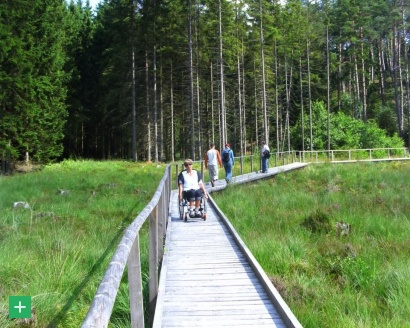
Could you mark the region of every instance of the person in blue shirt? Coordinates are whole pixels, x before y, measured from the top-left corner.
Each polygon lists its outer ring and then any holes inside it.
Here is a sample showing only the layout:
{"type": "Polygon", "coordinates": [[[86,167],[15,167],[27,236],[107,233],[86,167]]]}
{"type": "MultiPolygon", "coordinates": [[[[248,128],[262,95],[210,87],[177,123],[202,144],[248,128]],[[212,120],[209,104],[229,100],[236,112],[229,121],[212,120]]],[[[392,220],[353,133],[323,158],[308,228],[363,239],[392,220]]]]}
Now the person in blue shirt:
{"type": "Polygon", "coordinates": [[[232,168],[235,162],[234,155],[229,143],[227,143],[226,142],[225,147],[222,152],[222,162],[226,173],[226,177],[225,179],[227,183],[229,183],[232,177],[232,168]]]}

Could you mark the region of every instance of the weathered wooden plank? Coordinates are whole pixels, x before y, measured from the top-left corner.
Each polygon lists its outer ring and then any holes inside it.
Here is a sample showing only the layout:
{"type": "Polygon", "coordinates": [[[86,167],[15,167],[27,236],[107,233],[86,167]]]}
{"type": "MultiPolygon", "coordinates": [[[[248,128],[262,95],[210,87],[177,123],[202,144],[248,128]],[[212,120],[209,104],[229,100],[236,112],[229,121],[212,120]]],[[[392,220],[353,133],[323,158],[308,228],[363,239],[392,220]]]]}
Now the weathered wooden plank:
{"type": "Polygon", "coordinates": [[[214,280],[210,275],[209,279],[193,280],[171,280],[173,286],[177,287],[192,287],[199,288],[208,286],[211,287],[230,287],[234,286],[243,287],[255,287],[256,284],[258,284],[258,280],[255,278],[250,280],[245,278],[244,279],[242,275],[238,278],[234,279],[228,279],[220,280],[217,276],[213,276],[214,280]]]}
{"type": "Polygon", "coordinates": [[[250,317],[245,317],[231,318],[214,316],[201,316],[191,315],[187,314],[186,316],[175,316],[164,318],[163,327],[230,327],[260,327],[264,325],[271,327],[278,327],[278,325],[273,322],[272,318],[259,318],[254,316],[250,317]]]}
{"type": "MultiPolygon", "coordinates": [[[[231,300],[216,298],[215,297],[216,301],[212,300],[201,300],[201,309],[222,309],[235,308],[233,309],[242,308],[250,308],[254,309],[254,305],[263,306],[268,308],[273,307],[271,303],[268,298],[263,299],[261,298],[256,298],[252,300],[247,299],[243,299],[239,300],[233,297],[232,296],[231,300]]],[[[164,302],[164,308],[171,307],[176,311],[184,310],[188,308],[195,307],[197,308],[196,304],[194,304],[188,299],[179,300],[175,305],[174,303],[175,299],[171,299],[164,302]]]]}

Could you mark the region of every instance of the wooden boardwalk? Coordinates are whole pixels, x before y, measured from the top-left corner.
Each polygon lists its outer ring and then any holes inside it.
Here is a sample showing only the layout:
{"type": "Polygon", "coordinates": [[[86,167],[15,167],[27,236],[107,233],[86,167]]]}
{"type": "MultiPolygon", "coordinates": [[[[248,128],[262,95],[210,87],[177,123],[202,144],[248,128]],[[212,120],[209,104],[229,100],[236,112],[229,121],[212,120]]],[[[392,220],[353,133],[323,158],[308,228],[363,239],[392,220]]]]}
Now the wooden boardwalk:
{"type": "MultiPolygon", "coordinates": [[[[302,327],[271,283],[266,275],[224,215],[211,198],[208,203],[207,220],[188,218],[188,223],[179,219],[177,191],[172,191],[170,209],[164,255],[160,277],[159,290],[153,327],[302,327]]],[[[242,183],[269,177],[282,172],[303,167],[307,164],[295,163],[270,169],[267,174],[255,173],[234,177],[231,183],[242,183]]],[[[227,187],[225,181],[218,181],[213,189],[207,183],[207,188],[210,192],[227,187]]]]}

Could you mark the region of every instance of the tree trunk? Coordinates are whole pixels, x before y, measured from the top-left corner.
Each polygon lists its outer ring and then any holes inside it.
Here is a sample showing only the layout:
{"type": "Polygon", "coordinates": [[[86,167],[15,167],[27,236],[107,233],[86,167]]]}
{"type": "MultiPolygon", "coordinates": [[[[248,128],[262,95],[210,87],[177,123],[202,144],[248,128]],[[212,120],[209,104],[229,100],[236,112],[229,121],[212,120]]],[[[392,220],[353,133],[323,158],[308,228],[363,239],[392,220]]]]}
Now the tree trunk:
{"type": "Polygon", "coordinates": [[[156,47],[154,44],[153,51],[153,101],[154,123],[154,161],[158,163],[158,122],[157,101],[157,77],[156,56],[156,47]]]}
{"type": "Polygon", "coordinates": [[[170,108],[171,114],[170,112],[171,118],[171,159],[173,163],[175,160],[175,136],[174,117],[174,99],[173,88],[173,63],[171,59],[170,72],[170,108]]]}
{"type": "Polygon", "coordinates": [[[189,82],[190,86],[189,90],[190,104],[190,115],[191,121],[190,119],[191,149],[191,156],[192,160],[195,160],[195,148],[194,125],[194,96],[193,91],[194,93],[193,80],[193,56],[192,33],[192,15],[191,11],[192,9],[191,0],[189,0],[188,19],[188,31],[189,53],[189,82]]]}
{"type": "Polygon", "coordinates": [[[378,41],[378,55],[379,73],[379,77],[380,81],[379,86],[379,91],[383,106],[384,105],[385,105],[384,87],[384,83],[385,69],[383,57],[382,43],[382,39],[380,38],[378,41]]]}
{"type": "Polygon", "coordinates": [[[327,23],[326,28],[326,50],[327,70],[327,139],[328,137],[327,144],[327,150],[330,151],[331,147],[330,125],[330,64],[329,43],[329,26],[327,23]]]}
{"type": "Polygon", "coordinates": [[[244,145],[243,145],[245,153],[246,155],[247,138],[246,119],[246,98],[245,79],[245,61],[244,57],[243,37],[242,40],[242,58],[241,56],[242,64],[242,82],[243,80],[242,87],[242,93],[243,101],[242,99],[243,108],[242,113],[243,111],[243,126],[242,130],[243,138],[244,145]]]}
{"type": "Polygon", "coordinates": [[[136,87],[135,66],[135,50],[134,41],[132,41],[132,55],[131,53],[132,65],[132,106],[132,161],[135,162],[137,161],[137,157],[136,136],[136,87]]]}
{"type": "Polygon", "coordinates": [[[224,145],[227,141],[227,126],[226,122],[225,101],[224,78],[223,55],[223,48],[222,25],[222,15],[221,0],[219,0],[219,7],[218,11],[219,19],[219,50],[220,72],[220,105],[221,121],[222,125],[221,129],[222,137],[222,142],[224,145]]]}
{"type": "Polygon", "coordinates": [[[254,60],[254,98],[255,116],[255,137],[256,145],[259,146],[259,132],[258,134],[259,128],[258,119],[258,105],[257,100],[258,98],[256,76],[256,65],[254,60]]]}
{"type": "MultiPolygon", "coordinates": [[[[211,109],[211,142],[215,144],[215,124],[214,105],[214,93],[213,84],[214,86],[213,77],[213,65],[211,61],[210,72],[210,76],[211,82],[210,80],[211,86],[211,109]]],[[[219,147],[221,150],[221,145],[219,147]]]]}
{"type": "Polygon", "coordinates": [[[303,80],[302,61],[302,57],[299,57],[299,69],[300,89],[300,96],[301,116],[301,130],[302,138],[301,136],[302,142],[302,151],[306,150],[305,149],[304,142],[305,144],[305,136],[304,117],[304,108],[303,89],[303,80]]]}
{"type": "Polygon", "coordinates": [[[148,55],[148,51],[146,51],[145,54],[145,73],[146,93],[146,105],[147,125],[147,161],[150,162],[151,160],[151,123],[149,103],[150,103],[149,98],[149,66],[148,55]]]}
{"type": "Polygon", "coordinates": [[[160,103],[159,107],[160,117],[160,138],[159,145],[160,143],[159,159],[162,163],[165,157],[164,150],[164,109],[163,90],[163,81],[162,64],[162,60],[160,60],[160,103]]]}
{"type": "Polygon", "coordinates": [[[363,29],[361,26],[360,30],[361,46],[361,51],[362,71],[362,84],[363,102],[362,100],[363,106],[363,120],[366,124],[367,118],[367,97],[366,80],[366,76],[364,54],[364,46],[363,33],[363,29]]]}
{"type": "Polygon", "coordinates": [[[269,123],[268,119],[267,106],[266,101],[267,103],[266,88],[265,63],[264,46],[263,20],[263,15],[262,0],[260,0],[260,44],[261,48],[260,51],[261,55],[262,75],[262,108],[263,114],[264,140],[265,140],[268,145],[269,143],[269,123]]]}
{"type": "Polygon", "coordinates": [[[393,64],[393,79],[395,95],[395,105],[396,111],[399,136],[402,137],[402,131],[401,126],[402,128],[401,106],[400,103],[398,87],[397,74],[397,68],[398,62],[397,57],[398,57],[396,41],[397,27],[398,26],[394,25],[393,42],[392,46],[393,64]]]}

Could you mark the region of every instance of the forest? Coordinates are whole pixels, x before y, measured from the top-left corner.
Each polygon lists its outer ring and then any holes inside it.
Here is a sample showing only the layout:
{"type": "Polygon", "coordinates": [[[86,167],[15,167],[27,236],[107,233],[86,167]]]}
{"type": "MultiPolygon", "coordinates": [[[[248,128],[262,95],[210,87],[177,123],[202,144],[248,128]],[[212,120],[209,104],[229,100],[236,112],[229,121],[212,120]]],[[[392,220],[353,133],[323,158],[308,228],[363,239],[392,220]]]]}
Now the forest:
{"type": "Polygon", "coordinates": [[[7,156],[16,160],[29,159],[44,163],[68,158],[79,159],[130,159],[134,161],[173,161],[186,157],[201,161],[211,141],[220,149],[228,141],[237,156],[255,154],[262,140],[266,140],[273,151],[394,147],[409,147],[410,109],[408,13],[409,0],[105,0],[93,11],[87,1],[45,0],[2,0],[0,6],[0,158],[7,156]]]}

